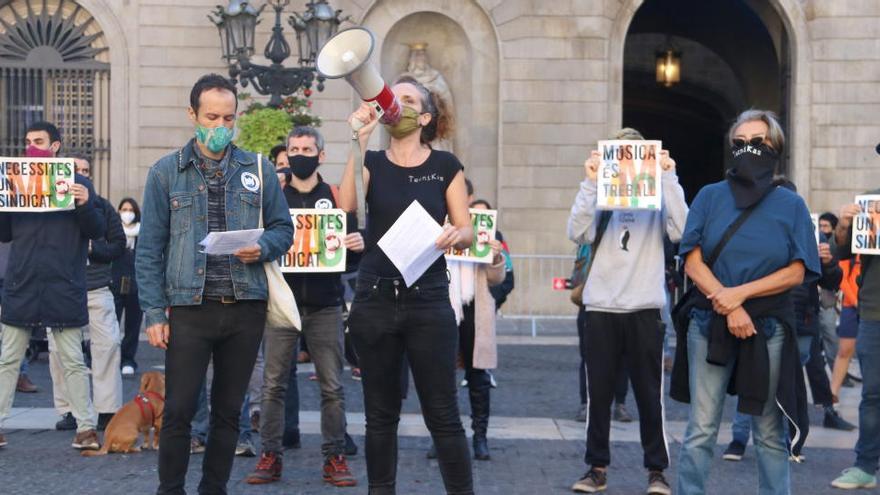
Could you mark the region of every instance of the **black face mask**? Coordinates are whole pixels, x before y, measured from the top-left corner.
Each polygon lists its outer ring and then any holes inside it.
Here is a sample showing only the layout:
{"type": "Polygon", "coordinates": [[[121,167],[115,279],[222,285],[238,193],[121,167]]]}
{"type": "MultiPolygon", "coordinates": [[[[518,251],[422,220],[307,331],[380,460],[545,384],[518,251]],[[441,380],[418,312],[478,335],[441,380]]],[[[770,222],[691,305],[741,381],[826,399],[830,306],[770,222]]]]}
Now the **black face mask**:
{"type": "Polygon", "coordinates": [[[777,152],[764,144],[757,146],[747,145],[733,150],[733,167],[726,173],[726,178],[734,196],[736,207],[740,209],[748,208],[761,200],[767,193],[773,189],[773,176],[779,161],[779,156],[777,152]]]}
{"type": "Polygon", "coordinates": [[[305,180],[312,176],[319,165],[319,156],[288,155],[288,162],[293,175],[301,180],[305,180]]]}

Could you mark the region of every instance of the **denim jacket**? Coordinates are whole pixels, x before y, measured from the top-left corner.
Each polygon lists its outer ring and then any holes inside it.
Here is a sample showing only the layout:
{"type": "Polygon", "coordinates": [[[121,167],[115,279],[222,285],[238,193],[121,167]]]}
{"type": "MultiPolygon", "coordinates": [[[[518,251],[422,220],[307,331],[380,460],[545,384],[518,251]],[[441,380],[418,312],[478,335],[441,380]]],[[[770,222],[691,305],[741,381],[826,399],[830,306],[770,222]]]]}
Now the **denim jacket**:
{"type": "MultiPolygon", "coordinates": [[[[206,257],[199,243],[208,233],[207,200],[208,193],[206,181],[196,164],[198,159],[193,151],[194,139],[184,147],[161,159],[150,169],[145,186],[141,226],[136,255],[135,265],[140,304],[145,314],[147,326],[167,322],[166,310],[169,306],[201,305],[205,281],[206,257]]],[[[259,184],[256,155],[231,145],[226,152],[232,154],[228,162],[226,192],[226,223],[228,231],[258,228],[260,209],[260,187],[264,186],[262,205],[265,231],[258,242],[261,249],[260,262],[279,259],[292,245],[293,227],[287,204],[272,166],[265,158],[261,164],[264,184],[259,184]]],[[[231,272],[236,300],[265,300],[269,297],[263,263],[244,264],[231,255],[231,272]]]]}

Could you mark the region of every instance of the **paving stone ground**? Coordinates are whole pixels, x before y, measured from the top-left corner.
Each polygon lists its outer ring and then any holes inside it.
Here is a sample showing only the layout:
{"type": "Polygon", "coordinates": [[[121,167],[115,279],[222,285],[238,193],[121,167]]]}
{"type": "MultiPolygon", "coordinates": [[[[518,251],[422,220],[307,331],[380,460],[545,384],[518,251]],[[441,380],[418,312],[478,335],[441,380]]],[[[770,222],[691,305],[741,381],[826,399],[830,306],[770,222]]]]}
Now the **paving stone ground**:
{"type": "MultiPolygon", "coordinates": [[[[123,495],[155,493],[157,483],[155,452],[84,459],[68,446],[73,434],[48,430],[19,430],[6,432],[10,445],[0,451],[0,495],[100,494],[123,495]]],[[[579,408],[576,347],[552,345],[505,345],[500,347],[500,368],[495,374],[500,387],[492,393],[493,414],[510,417],[571,418],[579,408]]],[[[507,439],[491,439],[492,461],[473,464],[477,494],[569,494],[569,487],[583,471],[583,441],[507,439]]],[[[237,457],[229,486],[229,494],[302,495],[341,493],[366,493],[366,470],[362,454],[351,459],[351,467],[361,483],[357,488],[339,489],[321,485],[318,435],[304,435],[302,450],[287,452],[283,482],[267,486],[248,486],[242,482],[257,460],[237,457]]],[[[839,494],[828,486],[831,479],[854,460],[851,449],[810,448],[808,443],[806,463],[792,467],[793,494],[839,494]]],[[[398,494],[444,494],[436,462],[424,458],[429,439],[422,437],[401,437],[398,494]]],[[[609,495],[644,494],[645,474],[642,469],[642,450],[637,442],[619,442],[613,444],[609,495]]],[[[721,462],[719,446],[708,493],[712,495],[736,495],[756,492],[756,470],[752,448],[742,463],[721,462]]],[[[45,355],[32,364],[30,375],[41,388],[40,394],[16,394],[15,407],[51,407],[51,388],[45,355]]],[[[299,373],[302,410],[319,410],[318,385],[308,380],[308,372],[299,373]]],[[[364,411],[360,384],[345,377],[347,411],[364,411]]],[[[162,364],[162,353],[143,344],[139,359],[142,371],[162,364]]],[[[189,467],[188,493],[197,493],[201,456],[194,456],[189,467]]],[[[684,421],[687,417],[687,407],[667,399],[667,420],[684,421]]],[[[418,402],[413,391],[404,405],[404,413],[419,413],[418,402]]],[[[668,474],[674,479],[679,443],[670,443],[672,466],[668,474]]],[[[136,391],[137,379],[125,379],[125,398],[130,399],[136,391]]],[[[465,393],[461,394],[462,414],[469,412],[465,393]]],[[[638,416],[631,394],[627,401],[630,412],[638,416]]],[[[724,418],[728,420],[734,404],[729,403],[724,418]]],[[[813,424],[820,424],[821,416],[816,410],[813,424]]],[[[363,436],[354,435],[358,444],[363,446],[363,436]]]]}

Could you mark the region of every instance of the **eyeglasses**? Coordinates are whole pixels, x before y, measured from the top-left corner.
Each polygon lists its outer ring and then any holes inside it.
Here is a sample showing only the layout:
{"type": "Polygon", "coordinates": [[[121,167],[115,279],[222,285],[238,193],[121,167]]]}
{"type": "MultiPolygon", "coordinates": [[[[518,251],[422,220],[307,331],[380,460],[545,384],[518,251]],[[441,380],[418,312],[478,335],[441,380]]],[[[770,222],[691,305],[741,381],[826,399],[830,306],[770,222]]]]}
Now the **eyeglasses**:
{"type": "Polygon", "coordinates": [[[733,147],[738,149],[743,147],[747,144],[753,147],[757,147],[764,143],[766,138],[763,136],[757,136],[753,137],[747,141],[741,138],[734,138],[732,141],[733,147]]]}

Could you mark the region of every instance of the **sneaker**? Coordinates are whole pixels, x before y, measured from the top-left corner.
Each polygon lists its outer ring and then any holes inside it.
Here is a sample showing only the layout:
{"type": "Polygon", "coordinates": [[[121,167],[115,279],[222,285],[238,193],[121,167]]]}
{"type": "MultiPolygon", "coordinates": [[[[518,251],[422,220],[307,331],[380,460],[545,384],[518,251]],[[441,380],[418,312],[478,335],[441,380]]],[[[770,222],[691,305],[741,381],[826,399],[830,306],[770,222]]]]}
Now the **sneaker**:
{"type": "Polygon", "coordinates": [[[264,452],[261,456],[254,472],[248,475],[245,480],[247,484],[267,484],[281,480],[282,468],[282,459],[279,454],[272,452],[264,452]]]}
{"type": "Polygon", "coordinates": [[[251,416],[250,420],[251,424],[251,427],[254,432],[259,433],[260,431],[260,427],[261,415],[260,411],[254,411],[251,416]]]}
{"type": "Polygon", "coordinates": [[[326,457],[323,469],[323,479],[324,481],[337,487],[351,487],[357,485],[357,481],[351,472],[347,465],[346,458],[342,455],[332,455],[326,457]]]}
{"type": "Polygon", "coordinates": [[[854,388],[857,384],[851,379],[849,375],[847,375],[844,379],[841,386],[844,388],[854,388]]]}
{"type": "Polygon", "coordinates": [[[246,440],[238,443],[235,452],[235,456],[244,457],[256,457],[256,451],[253,445],[250,441],[246,440]]]}
{"type": "Polygon", "coordinates": [[[92,429],[79,433],[77,433],[72,444],[73,448],[81,450],[97,450],[101,448],[96,430],[92,429]]]}
{"type": "Polygon", "coordinates": [[[836,488],[843,489],[876,488],[877,484],[876,477],[869,474],[859,468],[853,467],[844,470],[840,476],[831,482],[831,486],[836,488]]]}
{"type": "Polygon", "coordinates": [[[646,495],[671,495],[672,493],[671,489],[664,476],[662,471],[650,471],[648,481],[648,486],[646,490],[646,495]]]}
{"type": "Polygon", "coordinates": [[[740,461],[743,457],[746,449],[745,445],[737,441],[732,441],[724,452],[722,456],[723,459],[729,461],[740,461]]]}
{"type": "Polygon", "coordinates": [[[105,431],[107,426],[115,414],[111,413],[99,413],[98,417],[97,426],[97,431],[105,431]]]}
{"type": "Polygon", "coordinates": [[[359,368],[352,368],[351,378],[356,381],[361,381],[362,379],[361,369],[359,368]]]}
{"type": "Polygon", "coordinates": [[[68,412],[62,416],[62,419],[55,424],[55,429],[59,431],[72,431],[77,429],[77,424],[75,419],[72,414],[73,413],[68,412]]]}
{"type": "Polygon", "coordinates": [[[844,431],[852,431],[856,429],[856,426],[843,419],[833,407],[826,407],[825,410],[823,425],[826,428],[844,431]]]}
{"type": "Polygon", "coordinates": [[[126,365],[122,367],[122,371],[121,372],[122,376],[127,376],[129,377],[134,375],[135,374],[135,370],[133,366],[129,365],[126,365]]]}
{"type": "Polygon", "coordinates": [[[31,381],[27,375],[22,373],[20,374],[17,382],[16,391],[22,393],[34,393],[38,392],[38,387],[31,381]]]}
{"type": "Polygon", "coordinates": [[[596,493],[604,491],[607,487],[607,472],[593,468],[572,486],[572,491],[579,493],[596,493]]]}
{"type": "Polygon", "coordinates": [[[587,408],[587,404],[582,404],[577,415],[575,419],[578,423],[579,422],[585,423],[587,420],[588,409],[587,408]]]}
{"type": "Polygon", "coordinates": [[[625,423],[629,423],[634,421],[632,417],[626,408],[624,404],[616,404],[614,407],[613,416],[613,420],[618,422],[625,423]]]}
{"type": "Polygon", "coordinates": [[[344,454],[348,457],[352,457],[358,455],[358,446],[350,435],[347,432],[345,435],[345,439],[344,454]]]}
{"type": "Polygon", "coordinates": [[[318,377],[316,373],[312,373],[308,376],[308,380],[311,381],[318,381],[318,377]]]}
{"type": "Polygon", "coordinates": [[[299,430],[288,430],[283,433],[282,446],[286,449],[301,449],[301,439],[299,430]]]}
{"type": "Polygon", "coordinates": [[[5,435],[2,433],[0,433],[0,448],[5,447],[8,443],[6,440],[5,435]]]}
{"type": "Polygon", "coordinates": [[[789,461],[796,464],[801,464],[805,462],[806,462],[806,456],[802,454],[791,454],[789,457],[789,461]]]}
{"type": "Polygon", "coordinates": [[[205,443],[197,437],[191,437],[191,443],[190,454],[201,454],[205,452],[205,443]]]}

